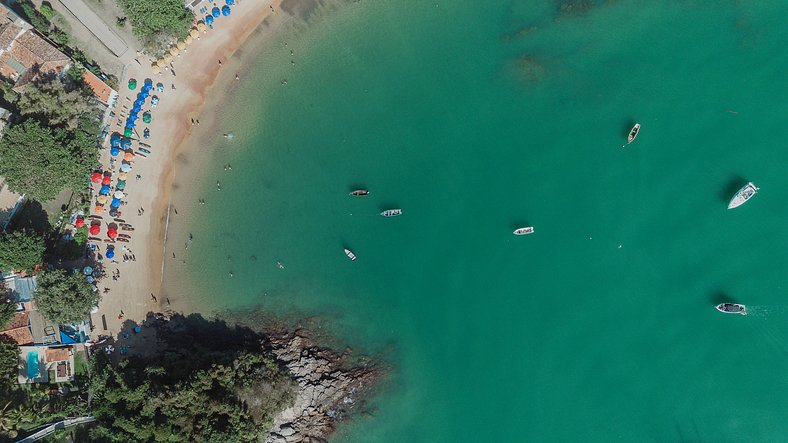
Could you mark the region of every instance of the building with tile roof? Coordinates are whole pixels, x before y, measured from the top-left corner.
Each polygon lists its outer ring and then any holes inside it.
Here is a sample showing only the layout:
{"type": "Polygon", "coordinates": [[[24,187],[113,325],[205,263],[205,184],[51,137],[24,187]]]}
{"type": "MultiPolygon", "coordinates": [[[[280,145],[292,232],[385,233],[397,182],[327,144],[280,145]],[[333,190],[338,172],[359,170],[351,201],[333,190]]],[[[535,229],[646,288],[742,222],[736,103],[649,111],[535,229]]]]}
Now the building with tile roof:
{"type": "Polygon", "coordinates": [[[34,31],[30,25],[23,20],[5,5],[0,4],[0,76],[14,84],[13,89],[18,92],[22,91],[27,84],[44,74],[59,73],[67,69],[71,62],[70,58],[61,52],[45,39],[34,31]]]}
{"type": "Polygon", "coordinates": [[[90,71],[86,69],[82,79],[91,89],[98,100],[105,105],[109,105],[111,102],[113,97],[118,94],[102,80],[90,71]]]}
{"type": "Polygon", "coordinates": [[[16,312],[14,318],[11,323],[10,323],[0,331],[0,335],[3,335],[11,339],[19,345],[23,345],[32,344],[34,341],[32,334],[28,313],[26,312],[16,312]]]}

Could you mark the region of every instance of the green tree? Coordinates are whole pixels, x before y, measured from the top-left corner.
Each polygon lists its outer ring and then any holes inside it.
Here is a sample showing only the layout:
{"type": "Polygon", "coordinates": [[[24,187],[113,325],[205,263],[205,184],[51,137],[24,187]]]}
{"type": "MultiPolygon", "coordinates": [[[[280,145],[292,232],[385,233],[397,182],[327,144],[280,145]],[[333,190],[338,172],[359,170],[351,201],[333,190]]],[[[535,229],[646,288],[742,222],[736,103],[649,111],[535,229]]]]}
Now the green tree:
{"type": "Polygon", "coordinates": [[[40,13],[46,18],[51,21],[55,15],[55,12],[52,7],[50,3],[46,1],[43,1],[39,9],[40,13]]]}
{"type": "Polygon", "coordinates": [[[0,302],[0,328],[3,328],[9,324],[12,320],[16,311],[16,308],[15,304],[8,301],[0,302]]]}
{"type": "Polygon", "coordinates": [[[176,38],[183,38],[189,29],[194,18],[193,14],[185,8],[183,0],[119,0],[120,4],[129,18],[132,26],[133,33],[147,46],[154,47],[159,43],[176,38]]]}
{"type": "Polygon", "coordinates": [[[8,398],[10,392],[18,387],[17,379],[18,365],[18,352],[16,343],[4,336],[0,344],[0,398],[8,398]]]}
{"type": "Polygon", "coordinates": [[[33,271],[35,266],[42,263],[43,256],[45,251],[45,245],[43,237],[32,231],[15,231],[13,232],[3,232],[0,236],[0,271],[9,271],[13,270],[22,271],[33,271]]]}
{"type": "Polygon", "coordinates": [[[89,168],[96,163],[95,137],[91,138],[85,131],[79,130],[70,133],[58,128],[46,128],[34,120],[28,120],[20,124],[10,127],[0,141],[0,176],[5,177],[9,189],[20,194],[26,194],[34,200],[43,201],[51,200],[66,188],[80,189],[84,185],[89,168]]]}
{"type": "Polygon", "coordinates": [[[62,126],[72,130],[76,128],[80,116],[94,112],[94,109],[89,100],[85,97],[80,89],[68,90],[63,82],[55,76],[47,76],[27,86],[24,92],[20,97],[17,104],[21,115],[33,115],[48,126],[62,126]]]}
{"type": "Polygon", "coordinates": [[[52,270],[39,273],[37,280],[37,288],[34,295],[39,311],[48,319],[59,324],[76,322],[86,319],[91,309],[99,302],[99,293],[93,291],[91,285],[86,282],[84,276],[78,273],[67,273],[62,270],[52,270]]]}

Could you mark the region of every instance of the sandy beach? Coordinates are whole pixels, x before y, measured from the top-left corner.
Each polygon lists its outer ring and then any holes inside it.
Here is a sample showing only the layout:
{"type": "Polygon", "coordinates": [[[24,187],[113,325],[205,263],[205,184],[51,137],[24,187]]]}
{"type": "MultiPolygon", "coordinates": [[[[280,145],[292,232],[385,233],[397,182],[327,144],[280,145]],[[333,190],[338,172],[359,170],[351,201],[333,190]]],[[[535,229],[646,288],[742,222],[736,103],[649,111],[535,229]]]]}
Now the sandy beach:
{"type": "MultiPolygon", "coordinates": [[[[138,62],[128,65],[121,85],[110,132],[123,132],[123,122],[139,90],[128,90],[128,79],[136,79],[140,85],[144,79],[150,78],[154,84],[161,82],[166,86],[164,92],[156,93],[160,99],[159,105],[151,110],[150,138],[142,141],[150,146],[151,153],[144,158],[136,156],[126,191],[127,203],[122,206],[119,218],[134,226],[129,243],[115,243],[116,255],[112,263],[105,262],[106,277],[98,285],[103,294],[98,313],[92,314],[93,325],[99,334],[115,336],[131,322],[142,322],[148,313],[171,310],[170,300],[159,296],[164,262],[164,244],[168,218],[177,217],[177,208],[170,205],[170,194],[176,167],[185,160],[180,155],[192,135],[211,125],[212,115],[225,90],[235,84],[243,61],[235,58],[236,52],[251,36],[261,39],[273,33],[287,18],[287,13],[278,14],[280,1],[259,2],[243,1],[234,8],[232,16],[220,18],[212,30],[207,30],[172,62],[173,73],[168,69],[155,76],[151,69],[152,60],[146,57],[137,57],[138,62]],[[116,270],[120,272],[118,280],[110,277],[116,270]],[[135,259],[123,261],[124,254],[135,259]],[[260,32],[262,23],[268,32],[260,32]],[[141,176],[139,180],[130,180],[135,175],[141,176]]],[[[105,150],[102,156],[102,165],[109,166],[109,153],[105,150]]],[[[104,221],[108,222],[113,218],[104,214],[104,221]]],[[[106,250],[106,243],[101,246],[102,255],[106,250]]]]}

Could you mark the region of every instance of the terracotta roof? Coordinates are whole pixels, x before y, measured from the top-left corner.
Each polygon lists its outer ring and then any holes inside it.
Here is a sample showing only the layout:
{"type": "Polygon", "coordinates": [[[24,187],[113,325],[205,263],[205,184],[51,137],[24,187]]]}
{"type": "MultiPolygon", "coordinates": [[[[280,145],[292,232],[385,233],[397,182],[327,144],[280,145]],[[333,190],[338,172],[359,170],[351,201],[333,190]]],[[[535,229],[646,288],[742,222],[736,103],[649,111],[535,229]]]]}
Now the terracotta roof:
{"type": "Polygon", "coordinates": [[[0,335],[4,335],[16,342],[19,345],[33,344],[33,339],[30,328],[28,325],[28,313],[24,312],[16,313],[14,319],[7,327],[0,331],[0,335]]]}
{"type": "Polygon", "coordinates": [[[93,73],[86,69],[84,74],[83,79],[87,85],[91,88],[98,99],[104,103],[108,104],[110,96],[112,89],[105,83],[93,73]]]}
{"type": "Polygon", "coordinates": [[[46,349],[45,352],[46,362],[64,361],[68,361],[70,357],[70,352],[69,348],[58,348],[54,349],[46,349]]]}
{"type": "Polygon", "coordinates": [[[16,83],[14,89],[19,90],[39,75],[52,72],[57,72],[70,63],[70,59],[33,30],[23,21],[4,6],[0,5],[0,74],[16,83]]]}

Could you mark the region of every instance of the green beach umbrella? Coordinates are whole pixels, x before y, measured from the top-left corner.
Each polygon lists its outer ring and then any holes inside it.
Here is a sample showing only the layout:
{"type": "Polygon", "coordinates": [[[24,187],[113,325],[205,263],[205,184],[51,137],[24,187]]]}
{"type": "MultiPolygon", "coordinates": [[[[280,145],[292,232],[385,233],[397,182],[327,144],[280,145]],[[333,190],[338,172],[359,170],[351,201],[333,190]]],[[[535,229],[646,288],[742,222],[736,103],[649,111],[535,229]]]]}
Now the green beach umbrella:
{"type": "Polygon", "coordinates": [[[135,90],[137,86],[137,84],[135,80],[130,80],[128,83],[128,88],[131,90],[135,90]]]}
{"type": "Polygon", "coordinates": [[[124,130],[124,136],[127,137],[131,137],[133,134],[132,129],[128,128],[124,130]]]}
{"type": "Polygon", "coordinates": [[[127,182],[119,180],[116,185],[116,189],[121,190],[125,189],[126,183],[127,182]]]}
{"type": "Polygon", "coordinates": [[[142,119],[144,123],[149,124],[151,121],[151,114],[149,113],[144,113],[142,119]]]}

